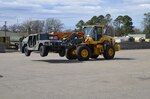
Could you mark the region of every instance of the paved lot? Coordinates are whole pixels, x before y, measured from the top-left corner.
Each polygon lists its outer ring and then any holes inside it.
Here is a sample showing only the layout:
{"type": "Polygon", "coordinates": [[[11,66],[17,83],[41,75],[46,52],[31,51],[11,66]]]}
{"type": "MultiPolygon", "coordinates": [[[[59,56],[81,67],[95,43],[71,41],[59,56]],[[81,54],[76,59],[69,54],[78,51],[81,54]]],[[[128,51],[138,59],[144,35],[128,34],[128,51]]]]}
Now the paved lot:
{"type": "Polygon", "coordinates": [[[92,60],[84,62],[80,62],[76,60],[72,61],[69,61],[65,58],[61,58],[56,54],[49,54],[49,57],[41,58],[38,53],[33,53],[30,57],[26,57],[20,53],[3,53],[5,54],[0,53],[0,99],[150,99],[150,50],[124,50],[117,53],[114,60],[105,60],[100,56],[98,60],[92,60]]]}

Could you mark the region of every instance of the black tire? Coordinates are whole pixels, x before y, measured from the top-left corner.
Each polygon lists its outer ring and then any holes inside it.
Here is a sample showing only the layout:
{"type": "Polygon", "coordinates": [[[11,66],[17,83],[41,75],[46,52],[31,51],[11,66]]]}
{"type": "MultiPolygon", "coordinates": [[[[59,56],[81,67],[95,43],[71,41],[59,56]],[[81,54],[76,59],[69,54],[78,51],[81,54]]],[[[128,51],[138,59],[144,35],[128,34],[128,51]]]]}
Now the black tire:
{"type": "Polygon", "coordinates": [[[81,61],[85,61],[89,60],[90,56],[91,56],[91,52],[89,47],[85,46],[79,46],[77,49],[76,53],[77,55],[78,60],[81,61]],[[84,53],[86,53],[85,54],[84,56],[84,53]],[[82,51],[86,51],[84,52],[82,51]],[[82,54],[82,53],[83,53],[83,54],[82,54]]]}
{"type": "Polygon", "coordinates": [[[59,56],[62,57],[66,56],[65,55],[65,50],[66,49],[62,50],[59,52],[59,56]]]}
{"type": "Polygon", "coordinates": [[[107,45],[105,49],[104,50],[103,57],[108,60],[113,59],[115,55],[115,50],[113,46],[107,45]]]}
{"type": "Polygon", "coordinates": [[[21,53],[24,53],[25,46],[24,46],[20,49],[21,53]]]}
{"type": "Polygon", "coordinates": [[[77,59],[77,56],[75,52],[76,48],[77,47],[70,47],[70,48],[66,50],[66,57],[68,60],[72,60],[77,59]]]}
{"type": "Polygon", "coordinates": [[[41,47],[40,45],[40,56],[43,57],[47,56],[48,55],[48,51],[47,47],[42,45],[41,47]]]}
{"type": "Polygon", "coordinates": [[[92,55],[91,58],[96,59],[100,56],[98,55],[92,55]]]}
{"type": "Polygon", "coordinates": [[[27,46],[25,46],[24,50],[25,56],[30,56],[31,55],[31,51],[28,50],[27,46]]]}

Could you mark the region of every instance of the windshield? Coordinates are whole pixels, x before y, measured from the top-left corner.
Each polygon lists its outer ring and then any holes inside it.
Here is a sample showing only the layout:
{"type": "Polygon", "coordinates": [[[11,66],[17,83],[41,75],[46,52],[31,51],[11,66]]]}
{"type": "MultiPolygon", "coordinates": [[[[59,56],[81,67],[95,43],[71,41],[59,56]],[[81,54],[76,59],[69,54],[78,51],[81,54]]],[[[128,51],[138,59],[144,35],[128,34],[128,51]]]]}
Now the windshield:
{"type": "Polygon", "coordinates": [[[94,39],[95,40],[99,40],[102,36],[102,31],[103,33],[102,27],[85,27],[84,30],[84,37],[87,38],[85,37],[90,37],[94,39]]]}
{"type": "Polygon", "coordinates": [[[93,27],[85,27],[84,30],[84,37],[92,37],[94,33],[93,32],[93,27]]]}
{"type": "Polygon", "coordinates": [[[58,38],[58,36],[49,34],[47,33],[43,34],[40,34],[40,40],[57,40],[58,38]]]}
{"type": "Polygon", "coordinates": [[[40,40],[48,40],[49,38],[49,34],[45,33],[46,34],[40,34],[40,40]]]}

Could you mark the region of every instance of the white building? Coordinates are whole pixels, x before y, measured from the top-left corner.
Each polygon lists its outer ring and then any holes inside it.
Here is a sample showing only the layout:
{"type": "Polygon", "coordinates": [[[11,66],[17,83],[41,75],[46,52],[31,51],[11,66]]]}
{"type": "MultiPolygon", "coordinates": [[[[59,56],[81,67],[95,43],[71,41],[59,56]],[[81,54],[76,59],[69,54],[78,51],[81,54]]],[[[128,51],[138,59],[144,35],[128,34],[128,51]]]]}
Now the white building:
{"type": "Polygon", "coordinates": [[[129,37],[131,37],[135,38],[135,42],[139,42],[140,39],[146,39],[146,34],[128,34],[129,37]]]}

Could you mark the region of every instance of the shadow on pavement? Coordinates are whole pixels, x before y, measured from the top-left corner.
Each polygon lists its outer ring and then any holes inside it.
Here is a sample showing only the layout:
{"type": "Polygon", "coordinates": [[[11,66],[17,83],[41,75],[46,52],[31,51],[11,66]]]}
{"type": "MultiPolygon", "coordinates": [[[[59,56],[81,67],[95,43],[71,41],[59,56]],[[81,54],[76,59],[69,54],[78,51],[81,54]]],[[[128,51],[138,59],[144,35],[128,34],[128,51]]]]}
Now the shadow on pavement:
{"type": "Polygon", "coordinates": [[[58,63],[56,64],[63,63],[83,63],[83,61],[73,60],[61,59],[62,60],[58,59],[54,59],[50,60],[32,60],[35,61],[45,62],[52,63],[58,63]]]}
{"type": "Polygon", "coordinates": [[[133,58],[115,58],[112,60],[136,60],[133,58]]]}
{"type": "Polygon", "coordinates": [[[107,60],[103,58],[98,58],[96,59],[91,59],[88,61],[108,61],[121,60],[136,60],[133,58],[116,58],[109,60],[107,60]]]}
{"type": "MultiPolygon", "coordinates": [[[[32,61],[37,61],[51,63],[55,63],[59,64],[62,63],[82,63],[87,62],[85,61],[71,60],[63,59],[59,60],[61,59],[53,59],[51,60],[34,60],[32,61]]],[[[111,60],[106,60],[103,58],[98,58],[96,59],[89,59],[88,61],[108,61],[121,60],[136,60],[133,58],[115,58],[111,60]]]]}
{"type": "Polygon", "coordinates": [[[1,78],[4,76],[0,75],[0,79],[1,78]]]}

